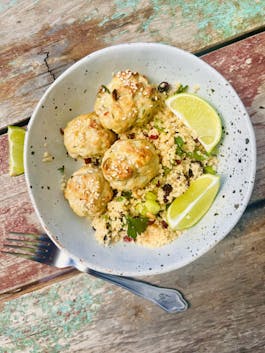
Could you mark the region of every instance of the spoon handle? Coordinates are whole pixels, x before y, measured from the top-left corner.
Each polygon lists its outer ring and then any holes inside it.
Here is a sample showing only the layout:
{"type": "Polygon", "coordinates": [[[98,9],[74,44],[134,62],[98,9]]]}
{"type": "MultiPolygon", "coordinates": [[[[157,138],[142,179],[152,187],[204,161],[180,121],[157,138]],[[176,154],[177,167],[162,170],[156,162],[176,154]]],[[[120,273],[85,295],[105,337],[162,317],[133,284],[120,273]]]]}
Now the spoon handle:
{"type": "Polygon", "coordinates": [[[165,288],[159,287],[146,282],[127,277],[119,276],[98,272],[94,270],[87,268],[85,272],[98,278],[100,278],[125,289],[158,305],[164,310],[169,313],[183,312],[188,309],[188,304],[181,293],[177,289],[165,288]]]}

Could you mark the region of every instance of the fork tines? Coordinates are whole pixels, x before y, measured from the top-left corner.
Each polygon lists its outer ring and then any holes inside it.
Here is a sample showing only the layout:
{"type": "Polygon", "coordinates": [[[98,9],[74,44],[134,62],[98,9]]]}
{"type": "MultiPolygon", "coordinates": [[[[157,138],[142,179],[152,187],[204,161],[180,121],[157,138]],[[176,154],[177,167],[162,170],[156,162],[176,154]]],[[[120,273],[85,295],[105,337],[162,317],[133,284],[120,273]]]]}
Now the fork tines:
{"type": "Polygon", "coordinates": [[[28,234],[13,232],[9,232],[9,237],[5,238],[5,242],[3,245],[6,250],[1,250],[1,252],[18,256],[29,259],[33,259],[36,257],[40,257],[49,251],[49,247],[51,244],[51,242],[47,235],[43,234],[38,235],[36,234],[28,234]]]}

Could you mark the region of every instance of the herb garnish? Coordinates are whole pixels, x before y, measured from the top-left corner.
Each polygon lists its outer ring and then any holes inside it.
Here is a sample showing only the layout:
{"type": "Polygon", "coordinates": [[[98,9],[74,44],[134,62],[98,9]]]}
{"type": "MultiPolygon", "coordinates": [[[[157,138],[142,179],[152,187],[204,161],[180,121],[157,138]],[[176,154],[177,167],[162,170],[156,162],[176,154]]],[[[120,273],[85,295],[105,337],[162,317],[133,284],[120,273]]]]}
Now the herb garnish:
{"type": "Polygon", "coordinates": [[[125,198],[121,196],[120,196],[116,198],[116,201],[121,202],[125,200],[125,198]]]}
{"type": "Polygon", "coordinates": [[[181,93],[186,92],[189,86],[187,85],[183,86],[181,83],[180,85],[176,91],[175,90],[174,95],[177,94],[181,93]]]}
{"type": "Polygon", "coordinates": [[[178,136],[174,138],[174,141],[177,146],[176,150],[176,154],[180,156],[182,156],[185,152],[182,148],[182,147],[184,144],[184,143],[183,139],[179,136],[178,136]]]}
{"type": "Polygon", "coordinates": [[[106,92],[110,94],[110,90],[104,85],[101,85],[101,86],[104,90],[104,92],[106,92]]]}
{"type": "Polygon", "coordinates": [[[177,146],[181,148],[182,147],[184,143],[183,139],[179,136],[175,137],[174,140],[175,144],[179,145],[177,146]]]}
{"type": "Polygon", "coordinates": [[[64,164],[63,166],[57,169],[61,174],[64,174],[65,166],[64,168],[64,164]]]}
{"type": "Polygon", "coordinates": [[[199,152],[201,151],[197,150],[194,150],[194,152],[188,153],[187,152],[188,157],[197,161],[204,161],[207,157],[207,156],[200,153],[199,152]]]}
{"type": "Polygon", "coordinates": [[[138,234],[139,234],[143,233],[146,229],[148,225],[148,218],[144,217],[132,217],[128,216],[127,218],[126,216],[127,226],[128,226],[127,231],[128,236],[134,239],[136,239],[138,234]]]}
{"type": "Polygon", "coordinates": [[[164,174],[163,172],[164,176],[166,176],[170,173],[171,169],[165,166],[163,166],[163,170],[164,174]]]}
{"type": "Polygon", "coordinates": [[[121,194],[121,196],[125,197],[126,199],[130,199],[132,196],[132,192],[130,191],[122,191],[121,194]]]}
{"type": "Polygon", "coordinates": [[[204,168],[204,172],[207,173],[215,175],[216,173],[216,172],[213,168],[212,166],[205,166],[204,168]]]}

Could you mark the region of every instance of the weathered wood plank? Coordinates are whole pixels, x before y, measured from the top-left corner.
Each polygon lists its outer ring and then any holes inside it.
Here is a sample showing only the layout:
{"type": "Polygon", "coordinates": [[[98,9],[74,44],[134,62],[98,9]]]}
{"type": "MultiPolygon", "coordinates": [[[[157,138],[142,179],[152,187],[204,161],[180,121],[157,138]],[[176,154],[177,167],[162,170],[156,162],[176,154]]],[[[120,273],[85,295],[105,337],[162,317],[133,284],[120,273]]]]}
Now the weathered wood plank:
{"type": "Polygon", "coordinates": [[[70,1],[59,1],[56,7],[53,0],[43,1],[25,0],[4,2],[0,7],[1,39],[0,62],[1,71],[0,82],[0,129],[8,125],[22,121],[30,116],[35,105],[51,82],[72,63],[95,50],[114,44],[125,42],[145,41],[164,42],[194,52],[210,47],[242,34],[258,28],[264,24],[265,5],[263,1],[257,1],[241,0],[233,3],[229,2],[192,0],[185,1],[141,0],[108,2],[100,0],[90,1],[80,0],[70,1]]]}
{"type": "Polygon", "coordinates": [[[255,186],[251,201],[265,198],[265,160],[264,156],[265,144],[265,60],[265,32],[234,44],[223,48],[203,57],[203,59],[219,71],[233,86],[239,95],[246,107],[250,116],[255,132],[257,144],[257,170],[255,186]]]}
{"type": "Polygon", "coordinates": [[[264,204],[263,207],[246,212],[238,225],[226,239],[204,256],[193,263],[177,271],[159,276],[147,277],[150,281],[165,286],[169,286],[181,289],[191,304],[190,310],[182,314],[166,314],[155,306],[122,290],[84,275],[80,275],[3,304],[0,314],[0,352],[9,352],[34,352],[97,353],[135,352],[144,353],[151,352],[193,353],[197,352],[214,353],[263,353],[265,344],[265,302],[264,298],[265,280],[264,256],[265,250],[264,229],[265,225],[264,212],[264,204]]]}
{"type": "MultiPolygon", "coordinates": [[[[265,97],[264,92],[265,78],[262,72],[265,73],[264,51],[265,39],[265,35],[261,34],[229,46],[205,56],[204,59],[215,67],[227,77],[238,91],[241,98],[246,105],[251,117],[256,132],[258,153],[257,174],[254,191],[250,202],[254,202],[265,198],[265,163],[264,154],[265,146],[264,142],[265,130],[265,108],[265,97]],[[255,69],[258,64],[261,69],[257,71],[255,69]]],[[[25,181],[23,176],[12,178],[8,176],[7,151],[7,136],[3,134],[0,138],[0,182],[1,186],[0,203],[0,247],[6,234],[10,230],[25,231],[41,231],[40,227],[30,202],[26,189],[25,181]]],[[[7,292],[15,291],[26,285],[37,282],[42,278],[47,278],[51,272],[47,267],[19,260],[14,257],[0,255],[0,293],[5,296],[7,292]],[[17,277],[15,268],[22,273],[22,276],[17,277]]],[[[52,273],[61,273],[54,270],[52,273]]]]}
{"type": "MultiPolygon", "coordinates": [[[[27,193],[24,175],[18,177],[12,178],[8,175],[8,147],[7,134],[0,137],[0,181],[1,186],[0,201],[0,248],[2,248],[3,241],[8,234],[8,231],[13,231],[35,233],[41,232],[40,226],[30,201],[27,193]]],[[[0,295],[3,293],[7,294],[12,291],[18,291],[22,287],[40,281],[45,281],[57,274],[62,274],[69,270],[58,270],[48,266],[34,263],[16,257],[0,254],[0,295]]]]}

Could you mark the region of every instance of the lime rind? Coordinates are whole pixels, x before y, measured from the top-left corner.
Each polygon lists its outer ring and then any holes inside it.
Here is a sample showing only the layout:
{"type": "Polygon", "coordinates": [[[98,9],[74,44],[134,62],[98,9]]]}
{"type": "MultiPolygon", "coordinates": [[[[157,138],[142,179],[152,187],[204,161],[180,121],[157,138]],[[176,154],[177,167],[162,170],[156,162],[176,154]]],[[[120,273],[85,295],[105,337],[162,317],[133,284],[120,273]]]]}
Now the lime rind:
{"type": "Polygon", "coordinates": [[[8,126],[8,132],[9,154],[9,172],[10,176],[16,176],[20,175],[24,173],[24,159],[23,157],[24,149],[25,129],[15,126],[8,126]]]}
{"type": "Polygon", "coordinates": [[[220,177],[216,175],[209,174],[205,174],[200,177],[193,182],[191,184],[190,188],[183,194],[174,200],[168,209],[167,214],[167,220],[170,227],[174,230],[183,230],[189,228],[193,226],[204,216],[211,206],[216,196],[220,186],[220,177]],[[205,189],[201,192],[200,188],[203,187],[205,182],[207,185],[207,178],[209,182],[205,189]]]}
{"type": "Polygon", "coordinates": [[[195,132],[198,139],[208,153],[210,153],[217,145],[220,141],[222,136],[222,126],[220,117],[218,113],[211,104],[206,101],[200,97],[194,94],[186,93],[181,93],[170,97],[166,100],[166,104],[171,111],[180,119],[182,120],[185,125],[195,132]],[[183,101],[187,100],[184,104],[184,111],[186,107],[186,115],[194,115],[191,119],[190,116],[185,116],[185,111],[183,113],[183,101]],[[200,116],[201,112],[206,113],[205,119],[200,116]],[[199,130],[203,131],[207,131],[207,134],[201,134],[199,130]],[[182,107],[177,105],[178,101],[182,104],[182,107]],[[189,123],[193,118],[193,125],[189,123]],[[198,120],[194,120],[195,114],[198,120]],[[195,112],[190,112],[194,108],[195,112]],[[208,121],[207,119],[207,115],[209,116],[208,121]],[[195,126],[199,124],[200,122],[200,126],[195,126]],[[210,130],[212,127],[212,133],[210,130]]]}

